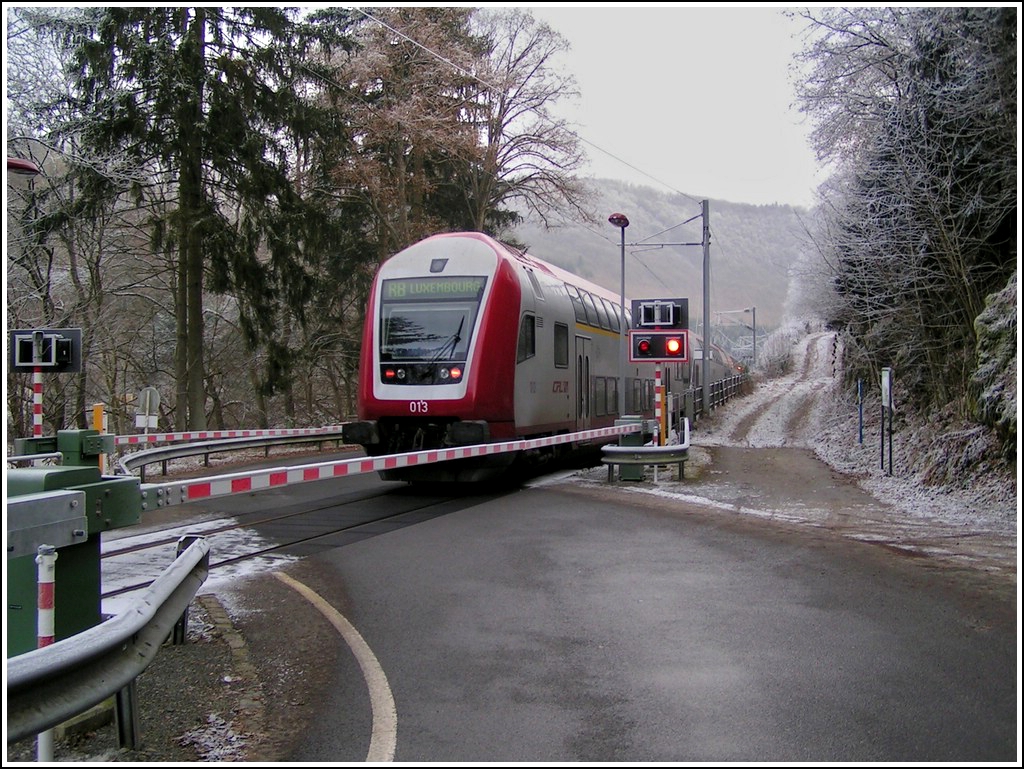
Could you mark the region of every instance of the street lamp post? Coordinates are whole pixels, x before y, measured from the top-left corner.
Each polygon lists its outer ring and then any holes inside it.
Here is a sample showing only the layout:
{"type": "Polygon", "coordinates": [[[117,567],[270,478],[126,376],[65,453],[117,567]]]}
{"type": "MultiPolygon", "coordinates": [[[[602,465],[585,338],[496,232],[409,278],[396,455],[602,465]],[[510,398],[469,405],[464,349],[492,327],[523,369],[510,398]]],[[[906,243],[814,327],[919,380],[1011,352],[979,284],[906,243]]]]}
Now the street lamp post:
{"type": "Polygon", "coordinates": [[[757,357],[757,341],[756,310],[756,306],[753,306],[747,310],[744,310],[752,313],[752,333],[753,337],[752,360],[752,368],[756,367],[757,357]]]}
{"type": "Polygon", "coordinates": [[[625,416],[626,366],[628,325],[626,321],[625,296],[625,228],[629,226],[629,219],[623,213],[613,213],[608,220],[612,225],[620,229],[620,253],[621,261],[620,284],[620,319],[619,382],[618,412],[620,417],[625,416]]]}
{"type": "Polygon", "coordinates": [[[710,382],[709,384],[711,335],[710,320],[710,242],[709,201],[705,199],[702,203],[702,237],[703,259],[703,332],[705,337],[702,347],[701,383],[702,389],[702,414],[710,414],[710,382]]]}

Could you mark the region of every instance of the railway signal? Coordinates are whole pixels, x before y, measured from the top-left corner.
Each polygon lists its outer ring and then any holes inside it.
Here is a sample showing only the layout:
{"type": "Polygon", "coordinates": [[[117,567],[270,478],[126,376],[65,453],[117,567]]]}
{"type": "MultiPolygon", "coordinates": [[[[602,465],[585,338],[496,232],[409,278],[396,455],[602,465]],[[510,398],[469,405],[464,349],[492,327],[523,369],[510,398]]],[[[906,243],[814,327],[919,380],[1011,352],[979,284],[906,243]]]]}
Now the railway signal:
{"type": "Polygon", "coordinates": [[[659,330],[646,331],[642,330],[633,330],[629,331],[630,339],[630,362],[685,362],[689,360],[689,347],[686,330],[676,330],[667,331],[659,330]]]}

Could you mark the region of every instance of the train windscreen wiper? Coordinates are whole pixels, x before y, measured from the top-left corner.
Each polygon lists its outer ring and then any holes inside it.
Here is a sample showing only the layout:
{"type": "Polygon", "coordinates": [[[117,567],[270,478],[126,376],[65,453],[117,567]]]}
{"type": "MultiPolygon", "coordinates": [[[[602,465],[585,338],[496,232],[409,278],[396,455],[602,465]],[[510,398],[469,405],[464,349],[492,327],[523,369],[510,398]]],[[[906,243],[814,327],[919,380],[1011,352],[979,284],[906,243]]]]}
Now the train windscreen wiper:
{"type": "Polygon", "coordinates": [[[458,344],[461,340],[461,332],[463,328],[465,320],[464,314],[460,320],[459,325],[455,333],[448,338],[445,342],[430,359],[429,362],[432,363],[439,361],[448,353],[448,360],[453,357],[458,344]]]}

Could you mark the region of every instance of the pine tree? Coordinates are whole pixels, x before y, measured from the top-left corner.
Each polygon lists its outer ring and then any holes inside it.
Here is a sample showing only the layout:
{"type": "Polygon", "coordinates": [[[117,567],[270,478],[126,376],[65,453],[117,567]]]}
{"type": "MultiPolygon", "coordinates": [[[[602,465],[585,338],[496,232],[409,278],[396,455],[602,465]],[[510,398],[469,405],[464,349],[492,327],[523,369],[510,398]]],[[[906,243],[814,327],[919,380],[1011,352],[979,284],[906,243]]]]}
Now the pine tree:
{"type": "MultiPolygon", "coordinates": [[[[66,29],[72,49],[81,124],[67,129],[82,132],[97,151],[124,153],[156,178],[167,179],[176,193],[174,202],[150,221],[152,238],[177,253],[175,305],[177,332],[175,361],[178,429],[204,429],[207,398],[204,359],[204,291],[234,294],[238,299],[241,324],[251,344],[272,331],[281,300],[300,308],[310,293],[311,273],[301,234],[309,225],[292,177],[293,152],[287,136],[316,120],[309,103],[300,99],[301,85],[316,74],[303,62],[303,47],[319,41],[290,9],[205,7],[117,7],[88,9],[81,26],[66,29]]],[[[116,194],[109,179],[95,178],[91,193],[97,196],[116,194]]]]}

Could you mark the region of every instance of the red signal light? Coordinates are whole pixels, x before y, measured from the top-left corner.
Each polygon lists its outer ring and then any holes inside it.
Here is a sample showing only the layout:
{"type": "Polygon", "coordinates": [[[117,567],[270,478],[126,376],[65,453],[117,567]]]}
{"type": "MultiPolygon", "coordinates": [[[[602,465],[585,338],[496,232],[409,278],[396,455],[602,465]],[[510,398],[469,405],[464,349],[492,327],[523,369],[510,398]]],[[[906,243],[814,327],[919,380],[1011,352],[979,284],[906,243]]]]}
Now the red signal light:
{"type": "Polygon", "coordinates": [[[384,377],[389,380],[395,378],[396,374],[395,370],[389,368],[384,371],[384,377]]]}
{"type": "Polygon", "coordinates": [[[685,362],[689,355],[686,331],[672,331],[657,329],[649,331],[630,331],[629,358],[631,362],[656,362],[660,361],[685,362]]]}
{"type": "Polygon", "coordinates": [[[452,367],[450,370],[450,374],[452,379],[460,379],[462,375],[462,371],[460,367],[452,367]]]}

